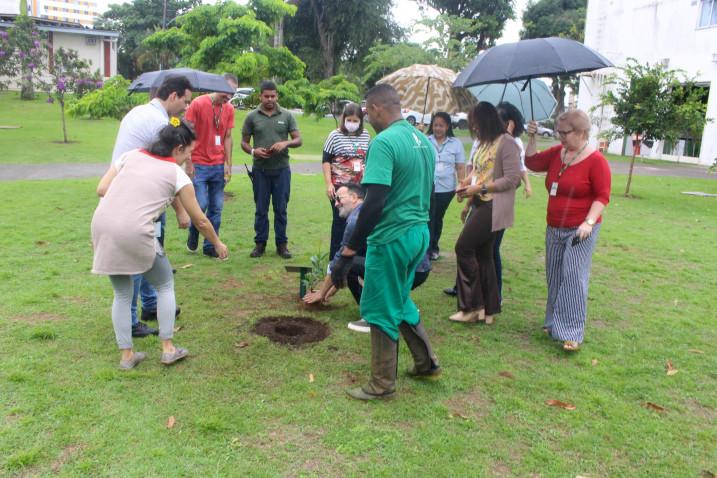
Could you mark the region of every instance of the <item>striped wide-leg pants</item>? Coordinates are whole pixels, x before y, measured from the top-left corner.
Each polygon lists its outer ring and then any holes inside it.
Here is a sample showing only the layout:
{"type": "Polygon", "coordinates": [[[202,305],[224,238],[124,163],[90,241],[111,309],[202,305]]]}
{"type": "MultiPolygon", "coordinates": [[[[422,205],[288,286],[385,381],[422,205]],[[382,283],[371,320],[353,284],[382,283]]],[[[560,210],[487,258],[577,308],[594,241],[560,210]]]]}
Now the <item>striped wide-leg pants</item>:
{"type": "Polygon", "coordinates": [[[600,229],[600,224],[595,224],[591,236],[573,246],[572,244],[577,228],[558,228],[547,226],[546,233],[546,273],[548,293],[544,326],[550,331],[553,338],[563,341],[574,341],[579,343],[583,341],[587,310],[587,302],[589,279],[593,252],[597,241],[600,229]]]}

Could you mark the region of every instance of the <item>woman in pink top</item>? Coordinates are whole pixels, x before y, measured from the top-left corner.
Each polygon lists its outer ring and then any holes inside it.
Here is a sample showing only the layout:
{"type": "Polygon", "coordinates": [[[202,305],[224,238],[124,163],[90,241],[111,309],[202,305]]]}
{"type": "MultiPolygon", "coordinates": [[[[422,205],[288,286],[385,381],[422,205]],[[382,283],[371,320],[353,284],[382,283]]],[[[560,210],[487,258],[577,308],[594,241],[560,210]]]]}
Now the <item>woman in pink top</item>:
{"type": "Polygon", "coordinates": [[[580,110],[571,110],[560,115],[556,122],[561,144],[539,153],[536,148],[537,123],[531,122],[528,127],[529,140],[526,150],[526,166],[533,171],[546,172],[545,184],[549,193],[546,238],[546,272],[548,287],[544,330],[558,340],[563,341],[563,349],[570,351],[577,350],[583,341],[587,307],[587,296],[592,256],[600,229],[603,211],[609,201],[611,186],[611,172],[606,159],[587,143],[591,124],[587,114],[580,110]]]}
{"type": "Polygon", "coordinates": [[[196,137],[188,123],[172,118],[170,124],[159,132],[159,140],[148,150],[133,150],[118,158],[101,180],[97,188],[98,195],[102,198],[94,214],[91,227],[94,256],[92,273],[109,275],[114,291],[112,318],[117,342],[121,352],[120,369],[129,370],[146,358],[146,354],[133,351],[131,329],[131,301],[133,293],[132,275],[141,274],[157,289],[159,336],[162,341],[161,363],[169,365],[188,356],[188,350],[173,345],[172,340],[176,306],[172,268],[157,238],[154,223],[176,196],[185,208],[193,223],[215,247],[219,257],[225,259],[228,254],[226,246],[219,240],[211,224],[198,206],[191,181],[180,166],[190,158],[196,137]]]}

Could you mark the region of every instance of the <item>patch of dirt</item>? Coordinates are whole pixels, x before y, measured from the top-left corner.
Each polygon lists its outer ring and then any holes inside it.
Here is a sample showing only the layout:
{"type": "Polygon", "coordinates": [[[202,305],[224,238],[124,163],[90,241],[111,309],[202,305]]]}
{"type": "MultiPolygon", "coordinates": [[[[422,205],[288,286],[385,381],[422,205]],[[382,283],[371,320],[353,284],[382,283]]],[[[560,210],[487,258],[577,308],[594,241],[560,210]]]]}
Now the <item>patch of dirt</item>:
{"type": "Polygon", "coordinates": [[[11,320],[24,323],[31,324],[40,324],[48,322],[59,321],[66,320],[66,317],[54,314],[44,313],[36,313],[38,314],[21,315],[15,316],[11,318],[11,320]]]}
{"type": "Polygon", "coordinates": [[[224,203],[234,200],[235,196],[235,195],[233,192],[229,191],[225,191],[224,194],[224,203]]]}
{"type": "Polygon", "coordinates": [[[51,467],[52,473],[58,473],[64,464],[74,459],[75,455],[84,448],[84,445],[70,445],[65,447],[58,458],[52,463],[51,467]]]}
{"type": "Polygon", "coordinates": [[[298,346],[308,343],[319,342],[328,337],[330,333],[329,327],[323,323],[307,317],[266,317],[259,320],[256,324],[253,330],[256,334],[261,335],[276,343],[287,345],[298,346]]]}
{"type": "Polygon", "coordinates": [[[68,142],[61,141],[57,140],[59,141],[51,141],[51,143],[55,144],[59,144],[61,145],[66,144],[64,145],[79,143],[78,141],[66,141],[68,142]]]}
{"type": "Polygon", "coordinates": [[[690,399],[685,402],[685,405],[692,414],[698,417],[703,418],[708,422],[712,422],[717,421],[717,410],[708,407],[700,403],[694,399],[690,399]]]}
{"type": "Polygon", "coordinates": [[[479,388],[475,388],[467,392],[458,393],[444,402],[449,411],[452,416],[466,417],[476,419],[484,417],[488,414],[492,404],[490,400],[484,397],[479,388]]]}
{"type": "Polygon", "coordinates": [[[500,461],[494,463],[491,469],[491,475],[497,477],[502,477],[513,476],[512,469],[506,464],[500,461]]]}

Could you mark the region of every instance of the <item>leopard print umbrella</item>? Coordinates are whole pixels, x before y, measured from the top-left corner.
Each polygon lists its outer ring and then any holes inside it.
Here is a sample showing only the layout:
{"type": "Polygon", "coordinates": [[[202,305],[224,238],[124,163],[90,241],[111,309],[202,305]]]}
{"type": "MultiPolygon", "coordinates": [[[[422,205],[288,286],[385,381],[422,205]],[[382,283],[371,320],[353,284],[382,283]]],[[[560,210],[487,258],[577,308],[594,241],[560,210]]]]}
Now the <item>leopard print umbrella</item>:
{"type": "Polygon", "coordinates": [[[377,82],[378,84],[385,83],[394,87],[401,97],[401,106],[425,114],[430,114],[441,111],[451,114],[466,112],[474,105],[476,101],[472,94],[466,89],[451,87],[456,77],[456,73],[449,69],[433,65],[414,64],[408,67],[400,69],[384,77],[377,82]]]}

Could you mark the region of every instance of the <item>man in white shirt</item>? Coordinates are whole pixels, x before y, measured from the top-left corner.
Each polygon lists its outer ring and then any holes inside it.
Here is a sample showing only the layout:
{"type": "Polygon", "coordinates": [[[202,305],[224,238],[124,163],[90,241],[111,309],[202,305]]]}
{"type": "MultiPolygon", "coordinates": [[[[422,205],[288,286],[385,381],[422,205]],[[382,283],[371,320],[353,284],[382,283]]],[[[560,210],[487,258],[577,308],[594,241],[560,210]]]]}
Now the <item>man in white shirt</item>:
{"type": "MultiPolygon", "coordinates": [[[[171,76],[166,78],[157,91],[156,97],[146,104],[135,107],[122,119],[113,151],[112,161],[116,162],[125,152],[140,148],[148,149],[158,138],[159,131],[168,124],[170,117],[182,114],[190,103],[192,98],[191,85],[185,76],[171,76]]],[[[144,337],[151,334],[157,335],[158,331],[139,321],[137,315],[137,299],[141,292],[142,320],[151,320],[156,319],[156,292],[149,282],[145,281],[141,275],[136,275],[134,279],[134,292],[132,302],[132,337],[144,337]]],[[[189,224],[189,216],[176,200],[173,204],[180,228],[187,228],[189,224]]],[[[158,239],[163,245],[165,216],[163,214],[158,224],[158,239]]]]}

